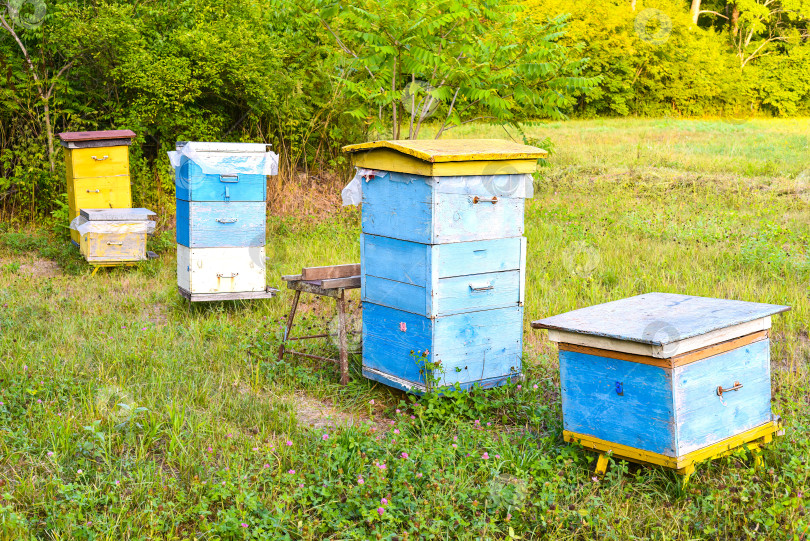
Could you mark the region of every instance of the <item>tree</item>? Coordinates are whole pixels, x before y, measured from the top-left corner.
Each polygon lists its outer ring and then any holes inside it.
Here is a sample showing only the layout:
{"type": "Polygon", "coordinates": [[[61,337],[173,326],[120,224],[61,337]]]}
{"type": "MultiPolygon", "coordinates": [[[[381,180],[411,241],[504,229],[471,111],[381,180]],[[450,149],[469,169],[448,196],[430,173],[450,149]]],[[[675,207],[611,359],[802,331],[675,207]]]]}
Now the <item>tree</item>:
{"type": "MultiPolygon", "coordinates": [[[[65,64],[51,77],[46,71],[40,74],[28,50],[14,27],[14,20],[19,17],[19,13],[13,13],[10,3],[8,15],[17,15],[6,18],[0,9],[0,26],[10,34],[22,53],[28,71],[34,81],[34,85],[43,107],[44,113],[44,122],[48,145],[48,156],[51,174],[55,172],[54,144],[53,129],[51,121],[50,101],[59,78],[68,71],[73,64],[72,61],[65,64]]],[[[36,24],[28,24],[30,30],[37,30],[44,17],[44,12],[36,24]]]]}
{"type": "Polygon", "coordinates": [[[595,85],[596,79],[579,77],[585,61],[569,59],[569,49],[557,42],[565,31],[565,17],[560,16],[540,24],[523,15],[524,7],[509,0],[434,0],[362,0],[324,5],[321,15],[324,26],[332,35],[347,60],[338,76],[359,105],[348,113],[365,122],[379,133],[388,132],[395,139],[401,138],[400,121],[407,119],[409,139],[417,139],[425,121],[434,114],[441,115],[436,137],[469,122],[486,121],[517,125],[523,120],[535,118],[563,119],[572,102],[572,94],[595,85]]]}
{"type": "Polygon", "coordinates": [[[796,46],[809,38],[807,25],[810,20],[810,0],[736,0],[733,5],[738,11],[738,17],[733,28],[733,39],[742,69],[754,59],[774,53],[774,44],[794,42],[796,46]]]}

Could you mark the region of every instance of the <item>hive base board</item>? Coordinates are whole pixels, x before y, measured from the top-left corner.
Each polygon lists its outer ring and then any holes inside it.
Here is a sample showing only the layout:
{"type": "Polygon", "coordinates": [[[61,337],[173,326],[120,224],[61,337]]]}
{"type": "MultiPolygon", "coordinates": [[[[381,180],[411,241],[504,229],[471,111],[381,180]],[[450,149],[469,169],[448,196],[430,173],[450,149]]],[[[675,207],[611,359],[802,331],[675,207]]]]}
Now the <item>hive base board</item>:
{"type": "MultiPolygon", "coordinates": [[[[381,371],[363,366],[362,371],[362,375],[367,378],[406,392],[420,395],[428,391],[425,385],[406,380],[381,371]]],[[[442,394],[442,389],[453,390],[469,390],[477,384],[482,388],[487,389],[501,386],[509,383],[518,381],[522,376],[519,374],[511,374],[483,380],[461,383],[456,383],[438,388],[438,394],[442,394]]]]}
{"type": "Polygon", "coordinates": [[[608,465],[607,453],[614,457],[645,465],[653,465],[673,469],[682,476],[685,486],[695,469],[695,464],[702,461],[714,459],[729,455],[744,446],[755,454],[755,465],[760,466],[759,448],[772,441],[774,436],[783,434],[783,425],[777,420],[772,420],[759,426],[698,450],[679,457],[672,457],[602,440],[588,435],[563,430],[564,441],[571,443],[576,442],[586,448],[599,453],[595,472],[600,476],[605,473],[608,465]]]}
{"type": "Polygon", "coordinates": [[[251,292],[236,292],[214,293],[191,293],[183,288],[178,286],[179,293],[185,298],[191,302],[206,302],[217,301],[240,300],[268,299],[274,297],[279,290],[268,287],[265,291],[251,292]]]}

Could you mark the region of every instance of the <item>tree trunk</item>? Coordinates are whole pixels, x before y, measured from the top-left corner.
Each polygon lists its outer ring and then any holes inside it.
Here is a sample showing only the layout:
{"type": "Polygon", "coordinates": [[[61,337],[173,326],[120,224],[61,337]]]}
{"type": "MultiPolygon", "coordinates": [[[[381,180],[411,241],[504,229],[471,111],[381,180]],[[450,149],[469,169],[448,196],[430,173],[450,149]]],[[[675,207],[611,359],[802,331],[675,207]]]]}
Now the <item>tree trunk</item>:
{"type": "Polygon", "coordinates": [[[701,4],[701,0],[692,0],[690,12],[691,14],[693,24],[697,25],[701,4]]]}
{"type": "Polygon", "coordinates": [[[54,145],[53,144],[53,131],[51,123],[49,105],[49,101],[47,97],[43,97],[45,121],[48,145],[48,155],[51,174],[55,173],[54,145]]]}
{"type": "MultiPolygon", "coordinates": [[[[399,126],[397,114],[397,111],[399,100],[395,99],[392,102],[392,121],[393,119],[392,136],[393,140],[399,140],[399,126]]],[[[396,56],[393,60],[392,75],[392,94],[394,94],[396,90],[397,70],[397,61],[396,56]]]]}
{"type": "Polygon", "coordinates": [[[739,9],[736,3],[732,5],[731,22],[731,29],[732,35],[736,37],[739,31],[739,27],[738,20],[739,22],[740,13],[739,9]]]}

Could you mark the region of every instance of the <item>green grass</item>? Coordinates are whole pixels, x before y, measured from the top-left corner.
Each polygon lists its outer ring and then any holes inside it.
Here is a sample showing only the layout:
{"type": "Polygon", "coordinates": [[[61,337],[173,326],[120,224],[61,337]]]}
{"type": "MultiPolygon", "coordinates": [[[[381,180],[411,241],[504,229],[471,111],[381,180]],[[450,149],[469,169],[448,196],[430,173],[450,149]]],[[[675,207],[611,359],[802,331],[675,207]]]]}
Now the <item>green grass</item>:
{"type": "MultiPolygon", "coordinates": [[[[291,295],[284,289],[276,300],[188,306],[176,293],[174,255],[165,237],[152,242],[162,258],[133,269],[102,270],[94,278],[69,247],[44,229],[0,232],[0,536],[5,539],[394,539],[742,539],[807,539],[810,520],[805,508],[810,482],[810,299],[810,188],[799,173],[810,167],[806,121],[752,121],[741,125],[683,120],[599,120],[551,124],[530,130],[531,137],[552,137],[557,152],[536,183],[536,195],[527,205],[528,264],[525,333],[525,381],[520,385],[445,399],[429,397],[416,402],[360,377],[357,356],[352,357],[353,382],[342,389],[334,367],[274,358],[291,295]],[[613,462],[604,480],[593,480],[594,455],[562,442],[556,352],[543,333],[528,329],[529,320],[649,291],[666,291],[792,305],[792,311],[774,318],[772,357],[774,411],[784,419],[788,432],[765,449],[766,469],[757,472],[745,452],[700,465],[685,492],[672,472],[613,462]]],[[[305,266],[359,261],[359,212],[352,208],[320,220],[269,219],[269,284],[305,266]]],[[[333,305],[307,298],[297,332],[321,329],[335,317],[333,305]]],[[[478,126],[452,136],[502,137],[503,129],[478,126]]],[[[329,344],[314,351],[336,353],[329,344]]]]}

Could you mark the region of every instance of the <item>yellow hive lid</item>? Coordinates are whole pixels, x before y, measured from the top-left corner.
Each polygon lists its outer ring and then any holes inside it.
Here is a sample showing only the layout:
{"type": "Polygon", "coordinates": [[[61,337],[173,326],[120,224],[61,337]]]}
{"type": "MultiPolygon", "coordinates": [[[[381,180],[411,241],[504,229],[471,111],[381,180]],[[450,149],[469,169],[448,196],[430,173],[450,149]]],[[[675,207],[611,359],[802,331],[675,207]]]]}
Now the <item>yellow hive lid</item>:
{"type": "Polygon", "coordinates": [[[498,139],[442,139],[438,140],[385,140],[345,146],[343,150],[352,154],[355,167],[432,176],[443,176],[497,174],[518,174],[531,173],[536,170],[537,160],[547,156],[547,152],[539,148],[498,139]]]}

